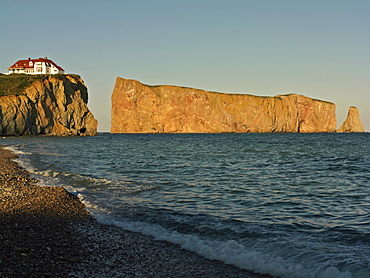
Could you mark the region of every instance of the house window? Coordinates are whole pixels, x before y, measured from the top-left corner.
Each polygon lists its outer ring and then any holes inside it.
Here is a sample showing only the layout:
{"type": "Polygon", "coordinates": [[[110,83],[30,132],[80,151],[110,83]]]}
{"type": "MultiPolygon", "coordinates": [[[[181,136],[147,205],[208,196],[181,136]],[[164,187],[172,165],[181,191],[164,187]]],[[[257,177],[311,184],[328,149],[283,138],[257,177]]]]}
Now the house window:
{"type": "Polygon", "coordinates": [[[38,72],[42,72],[42,68],[36,68],[37,73],[38,72]]]}

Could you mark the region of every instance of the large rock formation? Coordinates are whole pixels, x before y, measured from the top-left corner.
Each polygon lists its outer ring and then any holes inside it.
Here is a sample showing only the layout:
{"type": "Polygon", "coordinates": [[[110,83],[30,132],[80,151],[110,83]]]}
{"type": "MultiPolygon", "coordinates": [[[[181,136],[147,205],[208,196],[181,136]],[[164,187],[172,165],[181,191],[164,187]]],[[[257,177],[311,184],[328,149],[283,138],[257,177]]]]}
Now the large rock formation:
{"type": "Polygon", "coordinates": [[[0,96],[0,134],[5,135],[44,135],[63,136],[71,135],[75,136],[82,135],[97,135],[97,121],[87,107],[88,97],[87,89],[83,81],[79,76],[73,75],[62,75],[60,76],[46,76],[30,83],[21,93],[14,94],[10,93],[4,96],[0,96]]]}
{"type": "Polygon", "coordinates": [[[338,132],[344,133],[349,132],[364,132],[364,128],[360,119],[359,112],[357,107],[351,106],[349,109],[346,120],[344,122],[341,126],[337,131],[338,132]]]}
{"type": "Polygon", "coordinates": [[[112,115],[111,132],[116,133],[199,133],[238,132],[299,132],[303,133],[316,132],[334,132],[336,128],[335,104],[329,102],[312,99],[304,96],[294,94],[271,97],[262,97],[243,94],[229,94],[212,92],[196,89],[173,86],[148,86],[134,80],[123,79],[118,76],[112,96],[112,115]]]}

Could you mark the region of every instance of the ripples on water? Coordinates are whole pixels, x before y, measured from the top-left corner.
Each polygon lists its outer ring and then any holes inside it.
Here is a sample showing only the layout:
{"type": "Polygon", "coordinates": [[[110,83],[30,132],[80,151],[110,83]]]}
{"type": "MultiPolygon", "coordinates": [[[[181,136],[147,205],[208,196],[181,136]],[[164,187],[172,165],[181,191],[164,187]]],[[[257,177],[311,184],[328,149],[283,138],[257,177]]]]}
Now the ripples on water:
{"type": "Polygon", "coordinates": [[[62,185],[79,195],[101,221],[168,240],[208,257],[217,259],[259,272],[286,277],[330,277],[330,273],[338,277],[370,277],[370,192],[369,188],[370,134],[101,134],[96,137],[70,138],[10,138],[3,142],[26,154],[21,156],[22,163],[47,183],[62,185]]]}

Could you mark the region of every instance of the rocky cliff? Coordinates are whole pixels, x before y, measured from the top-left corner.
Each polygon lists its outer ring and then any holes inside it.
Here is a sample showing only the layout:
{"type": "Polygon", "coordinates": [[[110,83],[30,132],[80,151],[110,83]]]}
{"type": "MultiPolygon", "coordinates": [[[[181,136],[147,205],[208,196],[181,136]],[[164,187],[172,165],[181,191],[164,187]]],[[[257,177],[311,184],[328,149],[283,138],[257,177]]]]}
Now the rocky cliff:
{"type": "Polygon", "coordinates": [[[303,133],[316,132],[335,132],[336,128],[335,104],[329,102],[312,99],[304,96],[294,94],[271,97],[263,97],[241,94],[229,94],[212,92],[196,89],[173,86],[150,86],[142,84],[135,80],[129,80],[118,77],[112,95],[112,113],[111,132],[116,133],[205,133],[228,132],[299,132],[303,133]]]}
{"type": "Polygon", "coordinates": [[[360,119],[358,108],[351,106],[349,109],[346,120],[344,122],[341,126],[337,131],[338,132],[344,133],[351,132],[364,132],[364,128],[360,119]]]}
{"type": "Polygon", "coordinates": [[[20,91],[15,91],[15,88],[8,89],[0,97],[0,134],[5,135],[33,135],[72,136],[97,135],[97,121],[87,107],[88,97],[87,89],[82,79],[76,75],[60,75],[55,76],[32,77],[36,80],[27,83],[31,77],[10,77],[1,76],[0,82],[9,82],[10,78],[13,78],[10,83],[19,78],[24,79],[17,88],[23,87],[20,91]]]}

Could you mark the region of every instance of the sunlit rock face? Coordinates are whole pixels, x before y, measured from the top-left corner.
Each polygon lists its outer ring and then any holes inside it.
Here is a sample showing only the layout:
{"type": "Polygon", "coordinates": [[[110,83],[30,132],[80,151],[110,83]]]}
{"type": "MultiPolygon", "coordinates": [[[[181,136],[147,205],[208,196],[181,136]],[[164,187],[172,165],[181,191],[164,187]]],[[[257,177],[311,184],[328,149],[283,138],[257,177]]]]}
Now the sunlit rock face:
{"type": "Polygon", "coordinates": [[[138,81],[125,79],[118,77],[112,95],[112,112],[111,133],[218,133],[222,132],[253,133],[288,132],[296,133],[325,132],[334,132],[336,128],[335,103],[312,99],[301,95],[294,94],[271,97],[265,97],[242,94],[234,94],[211,92],[197,89],[166,85],[160,86],[150,86],[142,84],[138,81]]]}
{"type": "Polygon", "coordinates": [[[362,123],[360,119],[359,111],[357,107],[351,106],[349,109],[346,120],[344,122],[341,126],[337,131],[338,132],[344,133],[355,132],[364,132],[364,128],[362,123]]]}
{"type": "Polygon", "coordinates": [[[0,134],[16,136],[20,135],[39,135],[62,136],[88,136],[97,134],[97,121],[87,107],[88,97],[87,89],[83,81],[79,76],[73,75],[63,75],[59,76],[50,76],[32,83],[19,94],[0,96],[0,134]]]}

